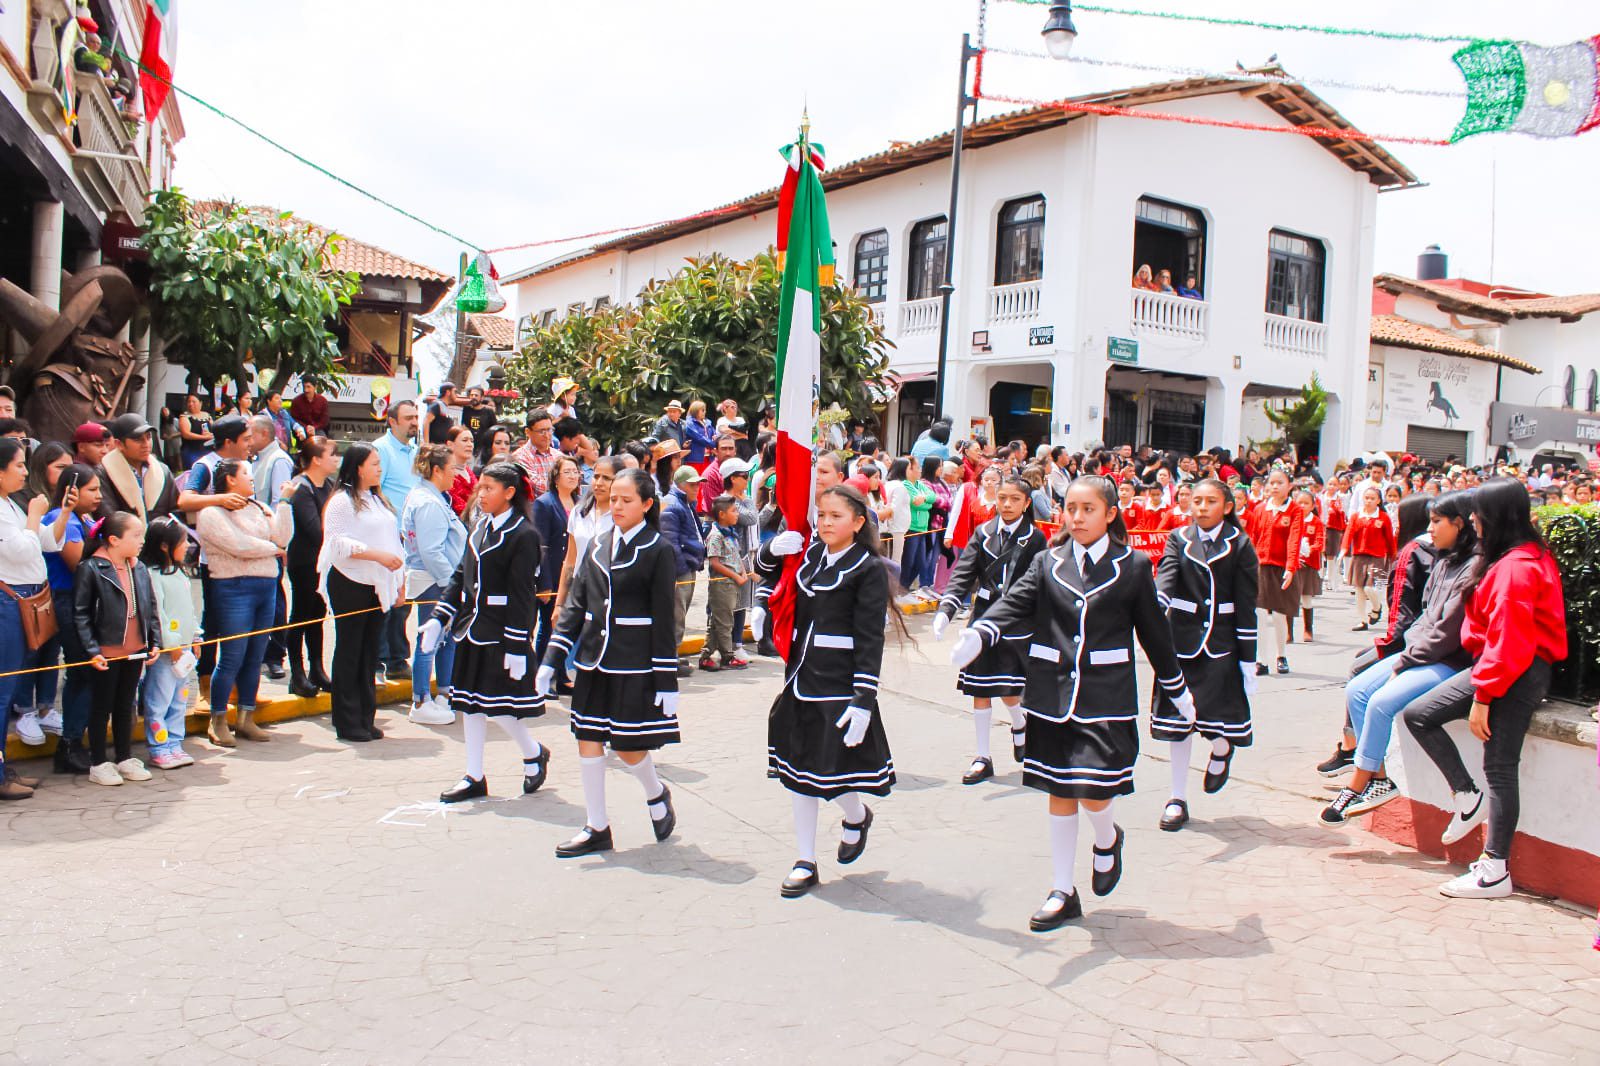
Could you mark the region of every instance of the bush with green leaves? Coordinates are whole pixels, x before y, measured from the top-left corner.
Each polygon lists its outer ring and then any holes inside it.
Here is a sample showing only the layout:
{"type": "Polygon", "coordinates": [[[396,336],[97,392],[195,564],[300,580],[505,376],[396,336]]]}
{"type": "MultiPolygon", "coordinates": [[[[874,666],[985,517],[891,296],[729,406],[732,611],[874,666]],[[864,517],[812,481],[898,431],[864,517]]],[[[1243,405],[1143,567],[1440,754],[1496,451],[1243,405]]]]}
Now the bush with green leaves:
{"type": "MultiPolygon", "coordinates": [[[[670,400],[704,399],[712,410],[724,397],[736,399],[747,418],[773,396],[781,273],[771,250],[743,263],[718,254],[690,260],[670,279],[651,283],[633,304],[574,313],[536,332],[506,364],[508,383],[528,397],[544,399],[556,377],[572,377],[584,391],[578,407],[588,429],[610,446],[644,434],[670,400]]],[[[859,417],[870,416],[874,387],[886,379],[890,344],[872,315],[871,306],[847,284],[823,288],[821,405],[826,408],[835,403],[859,417]]]]}
{"type": "Polygon", "coordinates": [[[1561,694],[1575,698],[1588,696],[1600,686],[1600,504],[1548,505],[1536,509],[1535,517],[1561,572],[1566,606],[1569,652],[1567,661],[1558,668],[1555,687],[1561,694]]]}

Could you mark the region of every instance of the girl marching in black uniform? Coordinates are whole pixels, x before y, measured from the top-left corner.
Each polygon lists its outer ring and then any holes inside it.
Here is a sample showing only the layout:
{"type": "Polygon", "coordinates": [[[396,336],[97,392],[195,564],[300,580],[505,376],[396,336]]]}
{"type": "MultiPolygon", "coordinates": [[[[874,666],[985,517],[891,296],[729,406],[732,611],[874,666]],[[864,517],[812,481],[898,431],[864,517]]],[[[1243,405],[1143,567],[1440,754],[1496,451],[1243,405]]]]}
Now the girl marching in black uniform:
{"type": "Polygon", "coordinates": [[[1234,750],[1252,744],[1250,697],[1256,686],[1258,559],[1252,543],[1239,524],[1231,491],[1215,478],[1196,483],[1191,498],[1192,525],[1170,533],[1156,575],[1157,597],[1167,612],[1177,657],[1189,690],[1202,717],[1183,715],[1163,693],[1157,695],[1151,718],[1151,737],[1171,744],[1172,793],[1159,824],[1162,831],[1178,831],[1189,820],[1188,780],[1195,733],[1211,741],[1211,756],[1203,779],[1206,794],[1218,793],[1226,783],[1234,750]]]}
{"type": "MultiPolygon", "coordinates": [[[[1026,572],[1034,556],[1045,549],[1045,537],[1034,528],[1030,515],[1031,489],[1020,477],[1004,479],[998,491],[998,514],[977,529],[957,563],[933,621],[933,637],[939,641],[960,607],[971,597],[973,624],[997,603],[1007,588],[1026,572]]],[[[1027,718],[1021,703],[1024,684],[1022,655],[1013,641],[1005,641],[983,651],[958,675],[958,689],[973,698],[977,752],[961,783],[975,785],[995,775],[990,745],[992,726],[992,700],[998,697],[1010,713],[1014,760],[1023,762],[1027,718]]]]}
{"type": "MultiPolygon", "coordinates": [[[[896,777],[878,706],[879,678],[890,599],[888,575],[866,499],[850,485],[834,485],[818,494],[816,531],[797,573],[793,631],[784,687],[769,711],[769,770],[792,794],[798,857],[780,890],[785,898],[801,897],[819,883],[815,846],[820,800],[834,801],[844,813],[837,861],[850,864],[864,852],[873,817],[859,793],[888,796],[896,777]]],[[[801,534],[789,531],[773,539],[762,551],[761,572],[770,576],[780,568],[773,561],[801,550],[801,534]]]]}
{"type": "Polygon", "coordinates": [[[613,749],[643,786],[656,841],[666,840],[677,824],[670,791],[657,774],[650,751],[680,740],[677,716],[677,650],[673,627],[676,562],[672,548],[656,529],[661,509],[654,481],[643,471],[631,468],[616,475],[610,498],[614,527],[591,542],[589,559],[571,582],[568,598],[537,675],[537,692],[549,695],[558,670],[576,645],[577,676],[571,698],[571,727],[578,744],[588,819],[582,831],[555,849],[562,859],[611,850],[613,842],[605,800],[605,747],[613,749]]]}
{"type": "Polygon", "coordinates": [[[450,706],[462,716],[467,765],[464,778],[439,796],[442,803],[456,803],[489,795],[483,762],[489,719],[493,720],[516,742],[523,755],[523,794],[536,792],[546,780],[550,751],[531,736],[523,721],[545,714],[544,697],[536,691],[530,664],[530,632],[537,614],[535,583],[542,548],[529,514],[532,490],[520,468],[508,463],[496,463],[483,470],[477,499],[482,518],[470,535],[461,565],[431,618],[419,630],[418,639],[424,653],[431,653],[441,639],[457,641],[450,706]]]}
{"type": "Polygon", "coordinates": [[[1067,494],[1062,531],[1051,548],[1035,557],[1027,572],[974,627],[963,630],[951,658],[958,667],[971,663],[985,649],[1007,638],[1026,643],[1024,703],[1030,717],[1024,757],[1024,784],[1048,792],[1054,876],[1053,890],[1029,922],[1034,931],[1047,931],[1083,914],[1073,878],[1080,806],[1086,811],[1094,832],[1093,890],[1103,897],[1120,881],[1124,831],[1114,822],[1112,799],[1133,792],[1133,771],[1138,751],[1138,702],[1132,644],[1135,634],[1154,668],[1160,690],[1186,720],[1193,721],[1196,708],[1185,684],[1146,555],[1127,548],[1115,484],[1106,478],[1090,476],[1075,480],[1067,494]]]}

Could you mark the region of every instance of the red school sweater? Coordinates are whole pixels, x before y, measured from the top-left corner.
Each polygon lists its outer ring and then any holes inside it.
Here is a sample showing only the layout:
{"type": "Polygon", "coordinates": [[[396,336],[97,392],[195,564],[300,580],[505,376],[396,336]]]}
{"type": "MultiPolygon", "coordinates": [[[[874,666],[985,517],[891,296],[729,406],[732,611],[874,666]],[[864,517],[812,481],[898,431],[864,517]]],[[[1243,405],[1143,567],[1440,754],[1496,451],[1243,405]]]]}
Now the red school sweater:
{"type": "Polygon", "coordinates": [[[1283,510],[1274,510],[1264,500],[1254,508],[1250,533],[1261,566],[1277,566],[1292,574],[1301,566],[1300,545],[1305,533],[1304,527],[1305,515],[1303,508],[1291,500],[1283,510]]]}
{"type": "Polygon", "coordinates": [[[1554,664],[1567,658],[1568,642],[1561,577],[1553,557],[1539,545],[1529,543],[1515,547],[1488,569],[1471,597],[1462,626],[1462,648],[1477,659],[1470,674],[1477,700],[1486,704],[1502,696],[1527,670],[1538,657],[1554,664]]]}
{"type": "Polygon", "coordinates": [[[1342,548],[1343,553],[1353,556],[1364,556],[1387,559],[1396,557],[1398,547],[1394,528],[1386,511],[1380,508],[1375,514],[1369,515],[1362,511],[1350,516],[1342,548]]]}

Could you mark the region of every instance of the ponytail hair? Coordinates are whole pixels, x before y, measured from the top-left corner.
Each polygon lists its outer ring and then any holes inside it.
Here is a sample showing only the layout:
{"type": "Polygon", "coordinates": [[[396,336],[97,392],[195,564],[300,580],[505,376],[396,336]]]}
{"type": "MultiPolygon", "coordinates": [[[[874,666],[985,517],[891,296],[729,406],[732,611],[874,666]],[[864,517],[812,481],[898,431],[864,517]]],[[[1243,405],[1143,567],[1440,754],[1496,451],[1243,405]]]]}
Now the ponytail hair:
{"type": "MultiPolygon", "coordinates": [[[[1108,534],[1117,545],[1125,545],[1128,537],[1127,528],[1120,509],[1118,487],[1111,479],[1097,475],[1083,475],[1073,481],[1068,495],[1081,486],[1094,490],[1105,504],[1109,511],[1115,515],[1108,527],[1108,534]]],[[[1064,521],[1060,529],[1050,543],[1052,547],[1064,545],[1071,540],[1071,535],[1064,521]]]]}
{"type": "Polygon", "coordinates": [[[854,542],[875,555],[882,555],[881,541],[877,525],[866,498],[858,489],[847,484],[839,484],[823,490],[819,497],[833,496],[843,500],[854,515],[863,519],[863,524],[854,536],[854,542]]]}
{"type": "Polygon", "coordinates": [[[625,483],[633,486],[640,499],[646,503],[645,524],[653,530],[659,530],[661,507],[660,498],[655,481],[645,470],[638,468],[627,468],[617,474],[613,484],[625,483]]]}
{"type": "Polygon", "coordinates": [[[482,472],[482,477],[494,480],[502,486],[513,490],[512,508],[524,517],[531,517],[533,490],[526,472],[518,465],[508,462],[496,462],[486,467],[482,472]]]}
{"type": "Polygon", "coordinates": [[[1243,530],[1238,515],[1238,502],[1233,490],[1217,477],[1207,477],[1195,482],[1191,487],[1191,494],[1202,486],[1210,486],[1220,493],[1224,501],[1225,506],[1223,522],[1237,530],[1243,530]]]}

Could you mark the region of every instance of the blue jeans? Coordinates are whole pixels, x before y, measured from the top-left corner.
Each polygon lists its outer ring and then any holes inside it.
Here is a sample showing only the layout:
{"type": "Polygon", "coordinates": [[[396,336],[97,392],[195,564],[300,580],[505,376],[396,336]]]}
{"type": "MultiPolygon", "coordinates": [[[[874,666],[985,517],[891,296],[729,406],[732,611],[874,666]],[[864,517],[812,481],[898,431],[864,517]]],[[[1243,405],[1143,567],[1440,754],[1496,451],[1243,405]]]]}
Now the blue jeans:
{"type": "MultiPolygon", "coordinates": [[[[434,653],[423,652],[420,635],[416,642],[412,662],[413,703],[420,703],[428,699],[430,674],[436,678],[438,694],[447,698],[450,691],[455,647],[455,641],[448,629],[442,635],[434,653]]],[[[437,606],[433,603],[422,603],[417,606],[418,633],[434,613],[437,606]]],[[[423,591],[416,599],[423,601],[434,601],[442,599],[446,588],[435,584],[423,591]]]]}
{"type": "Polygon", "coordinates": [[[1373,773],[1381,767],[1391,738],[1394,718],[1413,700],[1433,689],[1458,672],[1452,666],[1441,663],[1422,665],[1395,672],[1396,656],[1389,656],[1373,664],[1347,682],[1346,697],[1352,728],[1357,738],[1355,761],[1357,769],[1373,773]]]}
{"type": "MultiPolygon", "coordinates": [[[[61,705],[63,720],[62,740],[83,743],[92,707],[93,667],[79,666],[65,669],[61,692],[61,705]]],[[[64,623],[58,634],[63,663],[81,663],[87,658],[72,620],[74,616],[74,593],[70,590],[56,590],[53,594],[58,624],[64,623]]]]}
{"type": "MultiPolygon", "coordinates": [[[[51,669],[19,676],[17,688],[13,697],[13,704],[18,711],[37,710],[41,715],[48,712],[55,703],[58,689],[58,670],[51,669]]],[[[36,666],[57,666],[62,660],[61,655],[62,649],[61,636],[59,632],[34,653],[36,666]]],[[[58,613],[58,624],[72,625],[71,614],[63,616],[58,613]]]]}
{"type": "Polygon", "coordinates": [[[935,536],[930,533],[907,533],[902,555],[900,582],[903,589],[910,590],[915,583],[925,587],[931,587],[938,554],[935,536]]]}
{"type": "MultiPolygon", "coordinates": [[[[277,580],[272,577],[246,576],[212,580],[214,612],[218,638],[269,628],[272,624],[276,601],[277,580]]],[[[210,698],[213,714],[225,714],[229,695],[237,686],[237,706],[242,710],[255,710],[264,654],[268,640],[268,634],[259,633],[247,638],[225,640],[218,646],[217,661],[211,680],[210,698]]]]}
{"type": "MultiPolygon", "coordinates": [[[[38,652],[29,648],[22,627],[20,610],[17,602],[12,596],[0,594],[0,674],[29,668],[37,662],[38,652]]],[[[0,678],[0,727],[8,724],[10,712],[26,675],[14,675],[0,678]]],[[[19,584],[11,586],[18,595],[25,597],[35,594],[44,586],[40,584],[19,584]]],[[[29,690],[31,696],[32,687],[30,683],[29,690]]]]}
{"type": "Polygon", "coordinates": [[[193,673],[185,678],[179,675],[169,655],[163,654],[146,668],[143,680],[143,692],[145,707],[146,737],[150,756],[180,753],[186,733],[186,704],[193,673]],[[168,738],[166,743],[157,743],[155,725],[164,723],[168,738]]]}

